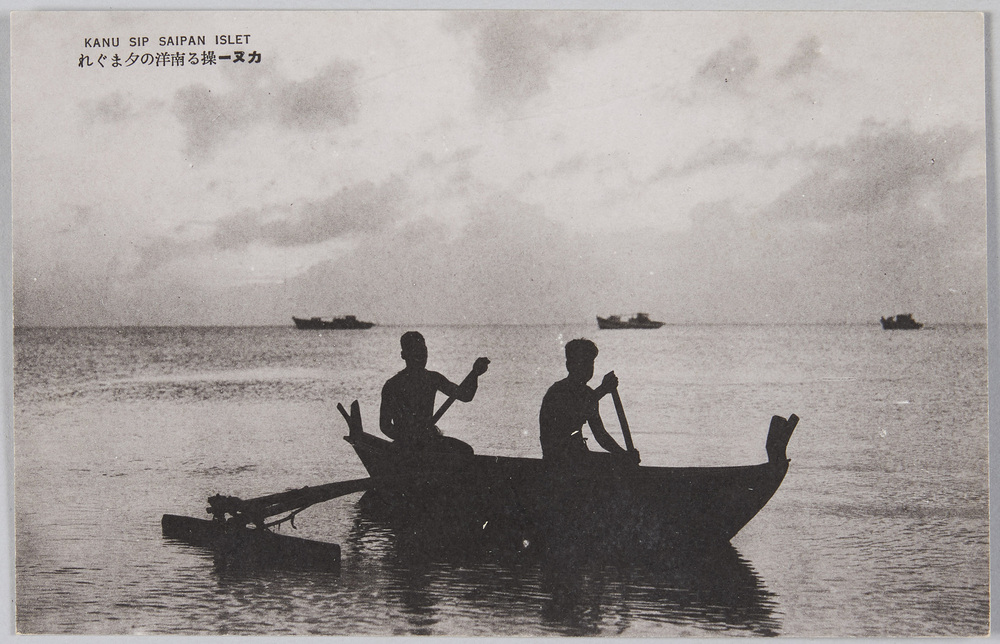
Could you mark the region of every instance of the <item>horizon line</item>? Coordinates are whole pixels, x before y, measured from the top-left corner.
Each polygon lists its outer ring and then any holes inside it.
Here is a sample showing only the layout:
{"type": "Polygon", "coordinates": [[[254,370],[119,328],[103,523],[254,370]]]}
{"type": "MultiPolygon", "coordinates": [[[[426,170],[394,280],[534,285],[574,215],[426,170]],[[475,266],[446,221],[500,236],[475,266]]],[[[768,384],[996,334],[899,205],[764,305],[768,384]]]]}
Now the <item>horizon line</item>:
{"type": "MultiPolygon", "coordinates": [[[[204,324],[185,324],[91,324],[71,325],[49,324],[15,324],[8,328],[17,329],[108,329],[207,328],[267,328],[300,330],[293,325],[281,324],[244,324],[234,323],[204,324]]],[[[664,322],[662,327],[705,326],[875,326],[880,326],[880,322],[855,321],[768,322],[664,322]]],[[[534,323],[511,322],[495,323],[435,323],[413,322],[411,323],[375,323],[375,327],[395,328],[418,327],[541,327],[564,326],[591,326],[591,323],[575,322],[556,322],[534,323]]],[[[937,326],[987,326],[988,321],[946,321],[924,323],[925,329],[937,326]]],[[[362,331],[366,329],[301,329],[305,332],[314,331],[362,331]]],[[[631,330],[654,332],[658,329],[597,329],[609,332],[631,330]]]]}

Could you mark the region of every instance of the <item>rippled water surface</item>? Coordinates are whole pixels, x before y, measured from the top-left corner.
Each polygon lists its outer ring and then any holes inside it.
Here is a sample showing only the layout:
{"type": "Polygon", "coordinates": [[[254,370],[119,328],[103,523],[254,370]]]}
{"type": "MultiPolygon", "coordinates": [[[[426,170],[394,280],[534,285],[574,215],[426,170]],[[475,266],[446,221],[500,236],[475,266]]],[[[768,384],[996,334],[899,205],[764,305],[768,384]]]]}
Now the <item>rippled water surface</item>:
{"type": "MultiPolygon", "coordinates": [[[[647,465],[732,465],[762,462],[769,416],[796,413],[802,418],[789,446],[790,470],[774,498],[726,549],[699,556],[665,552],[656,562],[608,562],[597,556],[569,563],[514,556],[498,558],[442,547],[429,557],[350,496],[308,509],[283,533],[342,544],[341,572],[228,570],[205,551],[162,538],[158,521],[164,512],[205,518],[206,497],[219,493],[248,497],[366,475],[350,445],[335,403],[359,400],[368,431],[375,432],[380,384],[400,368],[398,336],[407,329],[382,327],[362,332],[302,332],[289,328],[24,329],[15,331],[16,593],[18,629],[28,633],[358,634],[672,636],[730,634],[813,636],[976,635],[989,627],[986,326],[941,326],[914,332],[886,332],[875,326],[668,326],[656,331],[598,331],[590,327],[425,327],[431,367],[459,382],[480,354],[493,360],[473,403],[454,405],[439,425],[481,453],[538,457],[537,408],[548,385],[564,376],[562,342],[585,335],[599,344],[598,373],[615,369],[637,449],[647,465]]],[[[606,402],[602,412],[612,434],[619,437],[614,411],[606,402]]]]}

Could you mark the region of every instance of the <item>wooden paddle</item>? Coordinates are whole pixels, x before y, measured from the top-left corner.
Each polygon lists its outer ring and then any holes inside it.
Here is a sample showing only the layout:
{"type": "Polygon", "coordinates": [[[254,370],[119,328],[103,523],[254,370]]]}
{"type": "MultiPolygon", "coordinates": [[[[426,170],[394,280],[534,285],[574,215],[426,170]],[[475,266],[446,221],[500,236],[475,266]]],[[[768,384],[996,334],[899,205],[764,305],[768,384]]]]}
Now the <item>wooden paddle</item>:
{"type": "MultiPolygon", "coordinates": [[[[433,416],[430,422],[431,427],[435,425],[454,402],[456,400],[456,396],[451,396],[444,402],[433,416]]],[[[475,365],[473,368],[463,381],[459,388],[463,386],[471,379],[478,377],[475,365]]],[[[487,359],[486,363],[488,366],[489,362],[487,359]]]]}
{"type": "Polygon", "coordinates": [[[454,402],[456,400],[456,396],[449,396],[446,400],[440,407],[431,419],[430,424],[432,426],[436,425],[436,424],[454,402]]]}
{"type": "Polygon", "coordinates": [[[635,451],[628,423],[619,394],[616,386],[611,392],[614,403],[623,434],[627,451],[631,452],[635,451]]]}

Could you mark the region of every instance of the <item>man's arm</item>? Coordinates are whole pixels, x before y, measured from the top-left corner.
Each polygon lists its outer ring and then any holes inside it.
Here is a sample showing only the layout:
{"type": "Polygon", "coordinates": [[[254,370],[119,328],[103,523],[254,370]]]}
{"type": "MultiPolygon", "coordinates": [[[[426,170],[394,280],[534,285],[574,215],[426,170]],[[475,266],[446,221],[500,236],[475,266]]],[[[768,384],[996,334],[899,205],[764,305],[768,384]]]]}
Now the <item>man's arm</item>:
{"type": "Polygon", "coordinates": [[[617,443],[606,430],[601,419],[599,412],[595,411],[587,421],[593,434],[599,445],[607,451],[613,453],[626,453],[626,450],[617,443]]]}
{"type": "Polygon", "coordinates": [[[463,402],[468,402],[472,401],[478,388],[478,377],[488,370],[489,361],[486,357],[481,357],[475,361],[472,370],[460,385],[456,385],[440,374],[436,374],[438,379],[436,385],[438,390],[445,394],[446,396],[453,397],[463,402]]]}
{"type": "Polygon", "coordinates": [[[639,464],[641,459],[638,451],[634,449],[630,451],[618,445],[616,441],[612,438],[605,428],[602,420],[598,412],[595,412],[588,420],[591,430],[597,441],[605,450],[612,454],[625,457],[627,461],[635,465],[639,464]]]}
{"type": "MultiPolygon", "coordinates": [[[[603,426],[599,413],[599,401],[617,387],[618,380],[613,371],[606,374],[603,379],[601,384],[595,390],[589,390],[589,395],[586,400],[583,412],[584,417],[589,421],[596,416],[596,421],[600,426],[600,431],[607,433],[603,426]]],[[[605,445],[600,439],[597,440],[603,446],[605,445]]]]}
{"type": "Polygon", "coordinates": [[[394,440],[399,439],[394,420],[396,416],[394,402],[393,404],[391,389],[387,381],[382,390],[380,412],[380,429],[385,435],[394,440]]]}

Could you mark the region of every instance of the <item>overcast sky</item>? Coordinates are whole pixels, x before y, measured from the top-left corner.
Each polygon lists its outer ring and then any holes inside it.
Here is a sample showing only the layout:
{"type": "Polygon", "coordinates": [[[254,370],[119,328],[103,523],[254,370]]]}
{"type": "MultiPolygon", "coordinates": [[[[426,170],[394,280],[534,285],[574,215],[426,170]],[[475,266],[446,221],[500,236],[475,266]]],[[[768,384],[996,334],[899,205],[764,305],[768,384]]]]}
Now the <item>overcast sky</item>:
{"type": "Polygon", "coordinates": [[[14,14],[12,35],[14,227],[14,311],[16,324],[288,324],[290,316],[353,314],[385,324],[591,322],[596,314],[645,311],[666,322],[877,322],[879,316],[908,311],[927,323],[986,321],[984,41],[980,14],[938,13],[425,12],[96,14],[14,14]],[[259,52],[260,63],[110,68],[113,54],[259,52]],[[158,46],[158,36],[205,35],[206,46],[158,46]],[[247,46],[215,45],[214,34],[250,34],[247,46]],[[85,48],[85,38],[120,38],[118,48],[85,48]],[[129,47],[130,36],[149,36],[147,47],[129,47]]]}

